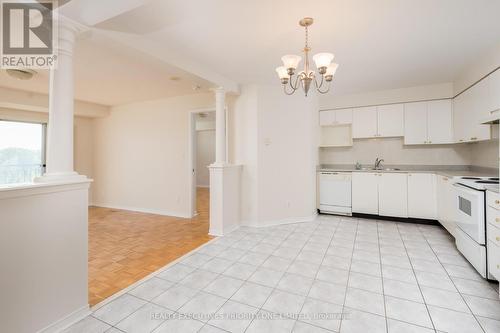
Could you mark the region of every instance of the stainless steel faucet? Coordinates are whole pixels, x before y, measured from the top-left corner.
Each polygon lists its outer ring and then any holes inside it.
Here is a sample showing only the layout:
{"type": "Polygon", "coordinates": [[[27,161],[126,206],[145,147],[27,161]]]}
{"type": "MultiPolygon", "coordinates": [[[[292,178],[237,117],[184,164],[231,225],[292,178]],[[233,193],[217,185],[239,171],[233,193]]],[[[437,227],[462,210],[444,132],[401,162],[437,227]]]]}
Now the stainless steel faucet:
{"type": "Polygon", "coordinates": [[[376,158],[374,166],[375,171],[376,170],[380,170],[381,168],[380,166],[381,162],[385,161],[384,160],[379,158],[376,158]]]}

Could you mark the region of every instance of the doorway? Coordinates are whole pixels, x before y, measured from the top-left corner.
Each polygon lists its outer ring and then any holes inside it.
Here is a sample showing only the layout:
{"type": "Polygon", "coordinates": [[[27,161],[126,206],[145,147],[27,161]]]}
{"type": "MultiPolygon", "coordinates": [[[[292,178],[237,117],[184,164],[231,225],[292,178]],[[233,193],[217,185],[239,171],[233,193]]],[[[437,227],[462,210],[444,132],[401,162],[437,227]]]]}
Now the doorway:
{"type": "Polygon", "coordinates": [[[215,162],[215,110],[210,109],[198,110],[190,112],[190,165],[189,172],[190,170],[191,210],[190,210],[192,217],[198,216],[209,217],[209,210],[210,176],[208,166],[215,162]]]}

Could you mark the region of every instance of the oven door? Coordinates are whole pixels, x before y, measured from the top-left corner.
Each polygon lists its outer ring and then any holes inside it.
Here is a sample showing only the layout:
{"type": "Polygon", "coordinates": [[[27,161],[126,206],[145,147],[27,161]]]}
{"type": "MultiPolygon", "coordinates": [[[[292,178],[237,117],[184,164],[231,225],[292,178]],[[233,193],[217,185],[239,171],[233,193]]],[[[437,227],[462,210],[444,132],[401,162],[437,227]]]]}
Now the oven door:
{"type": "Polygon", "coordinates": [[[457,226],[473,240],[479,244],[485,245],[485,200],[483,191],[474,190],[457,183],[453,185],[454,187],[454,213],[457,226]]]}

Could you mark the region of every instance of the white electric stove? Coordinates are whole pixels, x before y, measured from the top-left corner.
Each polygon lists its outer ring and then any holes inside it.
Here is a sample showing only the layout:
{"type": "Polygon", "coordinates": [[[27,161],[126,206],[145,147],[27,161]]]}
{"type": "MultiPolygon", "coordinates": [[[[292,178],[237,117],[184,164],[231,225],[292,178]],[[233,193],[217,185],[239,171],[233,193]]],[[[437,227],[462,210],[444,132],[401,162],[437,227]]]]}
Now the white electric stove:
{"type": "Polygon", "coordinates": [[[498,178],[490,177],[462,177],[454,184],[455,208],[455,221],[457,226],[455,238],[458,249],[484,278],[488,278],[487,265],[487,248],[486,244],[487,240],[486,231],[486,192],[487,186],[495,185],[499,183],[498,178]]]}

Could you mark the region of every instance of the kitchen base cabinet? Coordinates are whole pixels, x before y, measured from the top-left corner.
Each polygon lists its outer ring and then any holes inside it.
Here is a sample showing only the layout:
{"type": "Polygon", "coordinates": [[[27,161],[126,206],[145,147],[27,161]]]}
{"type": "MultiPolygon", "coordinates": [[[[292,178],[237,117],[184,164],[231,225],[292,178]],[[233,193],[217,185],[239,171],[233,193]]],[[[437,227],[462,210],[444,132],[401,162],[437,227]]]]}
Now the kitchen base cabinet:
{"type": "Polygon", "coordinates": [[[445,228],[451,235],[455,236],[455,232],[456,224],[453,217],[454,211],[455,198],[453,191],[453,180],[448,177],[438,175],[436,183],[437,183],[437,219],[445,228]]]}
{"type": "Polygon", "coordinates": [[[436,178],[435,174],[415,173],[410,173],[408,176],[408,216],[413,218],[432,219],[437,219],[436,194],[436,178]]]}
{"type": "Polygon", "coordinates": [[[378,181],[379,175],[378,173],[374,173],[354,172],[352,175],[352,211],[358,213],[368,214],[372,214],[377,215],[379,210],[378,209],[378,181]]]}
{"type": "Polygon", "coordinates": [[[407,217],[407,173],[374,173],[354,172],[352,176],[352,212],[357,213],[397,217],[407,217]]]}
{"type": "Polygon", "coordinates": [[[379,198],[379,215],[395,217],[408,217],[408,209],[407,205],[408,201],[407,197],[408,193],[407,182],[407,173],[381,173],[379,177],[379,186],[378,190],[379,198]]]}

